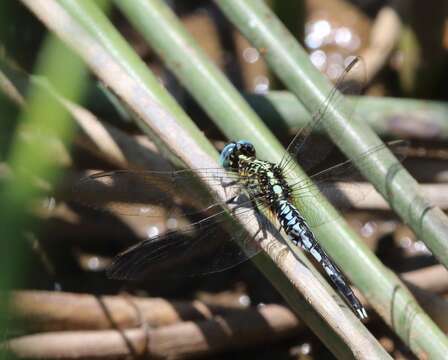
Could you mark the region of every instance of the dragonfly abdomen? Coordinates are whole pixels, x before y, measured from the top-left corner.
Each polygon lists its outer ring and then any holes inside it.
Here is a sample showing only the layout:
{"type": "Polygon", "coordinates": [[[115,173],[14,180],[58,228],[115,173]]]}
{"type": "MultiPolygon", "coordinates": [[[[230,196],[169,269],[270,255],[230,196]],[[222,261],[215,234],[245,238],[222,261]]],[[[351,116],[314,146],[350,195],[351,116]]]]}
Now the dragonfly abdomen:
{"type": "Polygon", "coordinates": [[[297,209],[287,200],[279,200],[274,206],[276,215],[282,227],[294,245],[299,246],[310,253],[321,265],[338,291],[345,299],[361,320],[368,317],[365,309],[353,292],[341,271],[326,253],[316,240],[314,235],[297,209]]]}
{"type": "Polygon", "coordinates": [[[311,253],[319,262],[319,253],[312,254],[312,251],[318,244],[313,234],[307,225],[305,221],[296,208],[287,200],[280,200],[275,204],[274,209],[279,222],[286,233],[291,239],[294,245],[300,246],[305,250],[311,253]]]}

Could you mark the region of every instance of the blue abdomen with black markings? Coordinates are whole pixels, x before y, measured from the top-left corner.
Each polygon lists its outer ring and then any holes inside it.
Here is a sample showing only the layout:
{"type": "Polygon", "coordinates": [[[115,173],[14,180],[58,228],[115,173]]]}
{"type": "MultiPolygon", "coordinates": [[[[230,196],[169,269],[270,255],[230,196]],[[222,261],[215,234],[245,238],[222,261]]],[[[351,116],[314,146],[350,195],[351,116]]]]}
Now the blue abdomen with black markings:
{"type": "Polygon", "coordinates": [[[255,149],[251,143],[247,141],[230,142],[221,153],[221,164],[229,171],[238,172],[240,180],[251,197],[263,202],[276,216],[282,228],[288,236],[294,246],[298,246],[312,255],[315,260],[321,265],[338,291],[361,319],[367,318],[367,312],[354,294],[343,274],[316,240],[315,236],[298,210],[291,202],[291,190],[286,180],[281,167],[269,162],[257,159],[255,153],[255,149]]]}

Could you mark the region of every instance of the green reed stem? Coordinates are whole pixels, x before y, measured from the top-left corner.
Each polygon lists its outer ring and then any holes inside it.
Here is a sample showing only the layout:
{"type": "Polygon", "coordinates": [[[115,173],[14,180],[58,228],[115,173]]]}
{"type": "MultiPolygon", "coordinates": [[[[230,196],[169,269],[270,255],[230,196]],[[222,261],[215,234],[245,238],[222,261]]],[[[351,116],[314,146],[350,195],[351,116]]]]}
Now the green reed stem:
{"type": "MultiPolygon", "coordinates": [[[[374,130],[379,136],[398,138],[402,136],[428,140],[448,138],[448,104],[444,102],[421,100],[363,96],[359,97],[347,96],[348,100],[352,103],[356,114],[374,130]]],[[[265,94],[245,94],[245,99],[265,122],[272,131],[279,133],[283,131],[288,131],[293,134],[306,125],[311,119],[311,115],[294,94],[286,91],[272,91],[265,94]]],[[[322,133],[326,130],[320,126],[317,131],[322,133]]]]}
{"type": "MultiPolygon", "coordinates": [[[[423,352],[435,358],[442,356],[448,350],[448,342],[445,336],[413,300],[405,287],[398,283],[379,262],[368,251],[352,253],[353,243],[347,244],[347,235],[338,241],[338,229],[332,224],[328,231],[334,230],[332,244],[325,241],[324,245],[338,262],[348,265],[356,275],[351,278],[369,299],[379,313],[416,354],[423,352]]],[[[269,66],[284,83],[300,100],[310,113],[314,112],[326,98],[332,86],[310,62],[307,54],[276,17],[262,1],[252,0],[216,0],[218,6],[247,38],[255,46],[264,54],[269,66]]],[[[448,231],[448,220],[440,209],[430,206],[422,196],[417,183],[401,166],[390,152],[385,150],[377,152],[369,158],[369,171],[364,174],[385,198],[396,212],[408,223],[442,263],[448,265],[448,243],[445,238],[448,231]]],[[[328,106],[323,124],[327,133],[338,147],[350,158],[356,158],[382,142],[364,122],[349,118],[350,107],[347,102],[341,101],[334,105],[328,106]]]]}
{"type": "MultiPolygon", "coordinates": [[[[263,124],[254,115],[241,100],[240,96],[216,68],[210,62],[192,38],[185,31],[173,14],[158,1],[135,1],[131,3],[115,2],[139,30],[182,83],[190,92],[227,136],[234,139],[242,138],[250,140],[255,144],[261,157],[275,161],[283,156],[283,149],[278,152],[277,141],[267,134],[263,124]]],[[[355,283],[367,296],[371,295],[379,310],[390,306],[394,288],[404,289],[397,278],[384,268],[378,260],[363,246],[359,246],[357,238],[343,221],[333,221],[329,225],[321,227],[318,232],[330,254],[335,254],[339,263],[355,283]],[[390,290],[381,297],[374,295],[378,286],[390,290]],[[366,270],[366,258],[370,268],[366,270]],[[372,280],[371,273],[377,274],[372,280]]],[[[332,219],[336,217],[333,209],[320,198],[318,202],[304,200],[303,206],[305,215],[314,211],[319,216],[332,219]]],[[[400,302],[395,302],[398,313],[404,314],[406,309],[405,305],[412,303],[417,311],[422,312],[407,291],[403,289],[400,293],[400,302]]],[[[422,315],[434,331],[439,331],[426,316],[422,315]]],[[[304,177],[303,173],[296,170],[297,177],[304,177]]]]}
{"type": "MultiPolygon", "coordinates": [[[[177,141],[173,140],[179,132],[175,130],[171,118],[160,107],[174,111],[177,122],[189,121],[190,125],[186,127],[195,141],[202,144],[207,141],[185,114],[180,115],[182,119],[177,119],[178,106],[171,108],[175,102],[171,99],[165,102],[169,94],[156,82],[152,82],[143,64],[104,16],[95,8],[93,3],[89,1],[77,1],[63,0],[59,2],[88,32],[101,42],[101,46],[107,51],[107,55],[100,50],[97,44],[82,31],[76,30],[68,20],[64,17],[55,1],[49,0],[21,0],[54,31],[75,49],[110,88],[122,98],[126,100],[126,104],[137,114],[136,118],[137,122],[147,134],[155,134],[164,142],[188,165],[198,165],[197,158],[204,158],[203,152],[205,148],[207,154],[216,155],[215,149],[210,151],[210,145],[202,147],[202,152],[198,152],[197,147],[192,144],[192,140],[184,137],[177,137],[177,141]],[[127,74],[130,78],[124,78],[122,72],[118,70],[117,64],[111,64],[111,56],[127,74]],[[153,120],[151,125],[149,119],[153,120]]],[[[269,261],[263,265],[262,270],[288,299],[295,310],[303,315],[315,332],[323,339],[325,343],[334,353],[343,358],[352,357],[352,351],[345,345],[340,336],[324,322],[310,305],[300,297],[283,274],[277,270],[273,262],[269,261]]],[[[377,354],[386,354],[378,347],[377,354]]],[[[258,258],[258,264],[267,258],[258,258]]],[[[307,259],[303,257],[301,261],[308,264],[307,259]]],[[[369,334],[364,334],[364,338],[369,334]]]]}

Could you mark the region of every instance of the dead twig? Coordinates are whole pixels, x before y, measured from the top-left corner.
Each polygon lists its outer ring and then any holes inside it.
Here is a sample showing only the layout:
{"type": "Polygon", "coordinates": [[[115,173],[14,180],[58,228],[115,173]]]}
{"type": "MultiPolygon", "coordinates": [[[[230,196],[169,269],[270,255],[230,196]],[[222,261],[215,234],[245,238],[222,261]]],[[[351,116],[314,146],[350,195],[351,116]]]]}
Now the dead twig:
{"type": "MultiPolygon", "coordinates": [[[[383,198],[374,188],[370,183],[357,183],[339,182],[323,189],[323,193],[328,197],[329,201],[337,207],[347,206],[347,201],[351,207],[358,209],[368,209],[389,210],[390,208],[383,198]]],[[[448,209],[448,185],[446,184],[430,183],[432,184],[421,184],[420,186],[425,196],[433,205],[444,209],[448,209]]]]}
{"type": "MultiPolygon", "coordinates": [[[[11,315],[14,321],[24,325],[28,331],[91,330],[99,330],[115,328],[130,328],[139,326],[144,323],[153,328],[170,325],[184,321],[198,321],[212,318],[221,315],[228,315],[234,312],[240,313],[245,310],[227,306],[212,305],[197,301],[192,302],[180,301],[170,301],[160,298],[148,298],[118,295],[114,296],[99,296],[61,292],[33,291],[16,291],[11,294],[11,315]]],[[[401,278],[412,286],[411,290],[415,295],[424,297],[424,304],[430,309],[431,298],[430,294],[442,294],[448,291],[448,271],[441,265],[435,265],[417,270],[401,274],[401,278]]],[[[365,306],[369,305],[364,301],[365,306]]],[[[440,304],[439,300],[435,301],[440,304]]]]}
{"type": "Polygon", "coordinates": [[[290,310],[284,307],[276,305],[268,305],[255,309],[249,309],[223,317],[217,317],[213,319],[199,322],[184,322],[155,329],[145,329],[141,328],[120,331],[110,330],[97,331],[57,332],[33,335],[16,338],[3,343],[2,347],[9,350],[14,355],[23,358],[68,359],[107,358],[120,358],[132,355],[160,358],[188,358],[201,355],[215,353],[253,344],[270,342],[293,335],[300,329],[300,323],[290,310]]]}
{"type": "Polygon", "coordinates": [[[81,294],[61,292],[37,291],[16,291],[11,294],[11,316],[28,330],[35,331],[50,331],[87,329],[98,330],[116,328],[128,328],[137,327],[144,323],[151,327],[160,327],[184,321],[209,319],[214,316],[232,312],[232,309],[221,306],[210,306],[198,301],[191,302],[183,301],[170,301],[160,298],[148,298],[118,295],[119,296],[96,296],[88,294],[81,294]]]}
{"type": "Polygon", "coordinates": [[[28,76],[24,73],[11,68],[4,65],[0,72],[0,90],[12,99],[17,106],[21,107],[26,105],[24,98],[25,85],[30,82],[41,90],[49,94],[59,103],[64,107],[71,116],[78,128],[78,134],[74,142],[92,153],[117,167],[122,168],[144,169],[155,168],[159,170],[167,170],[172,168],[168,162],[161,157],[155,145],[144,136],[130,136],[119,129],[102,121],[87,109],[80,106],[69,101],[56,92],[51,85],[34,76],[28,76]]]}
{"type": "Polygon", "coordinates": [[[364,83],[364,82],[368,83],[381,71],[396,47],[400,36],[402,26],[400,18],[395,10],[389,6],[385,6],[378,13],[370,33],[370,41],[368,47],[361,52],[360,56],[364,61],[366,69],[366,74],[362,73],[362,74],[354,72],[352,76],[349,74],[348,78],[364,83]],[[358,75],[362,75],[362,78],[354,78],[358,75]]]}
{"type": "Polygon", "coordinates": [[[442,265],[435,265],[412,271],[404,273],[402,273],[400,277],[405,281],[424,290],[439,294],[442,294],[448,291],[448,270],[442,265]]]}

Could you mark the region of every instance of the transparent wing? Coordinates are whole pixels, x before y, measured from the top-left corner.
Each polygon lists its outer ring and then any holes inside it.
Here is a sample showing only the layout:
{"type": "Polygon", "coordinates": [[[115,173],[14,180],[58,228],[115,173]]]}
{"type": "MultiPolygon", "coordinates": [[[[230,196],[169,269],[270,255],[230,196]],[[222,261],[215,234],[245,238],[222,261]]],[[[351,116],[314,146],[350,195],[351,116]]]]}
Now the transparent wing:
{"type": "MultiPolygon", "coordinates": [[[[338,209],[343,210],[352,207],[363,200],[374,188],[358,182],[363,178],[361,171],[368,172],[371,165],[365,160],[374,153],[388,148],[396,157],[399,161],[403,161],[406,157],[409,151],[409,144],[407,141],[399,140],[383,144],[375,147],[352,160],[348,160],[316,173],[305,179],[299,180],[295,182],[291,182],[292,196],[298,200],[305,197],[314,197],[320,193],[326,196],[338,209]]],[[[310,220],[309,226],[316,227],[332,219],[323,219],[318,218],[310,220]]]]}
{"type": "Polygon", "coordinates": [[[186,214],[198,213],[198,209],[209,209],[221,205],[208,194],[195,190],[199,185],[200,177],[212,183],[221,185],[230,192],[239,186],[237,175],[226,171],[220,167],[215,169],[208,169],[184,170],[168,172],[148,171],[136,171],[122,170],[98,173],[85,177],[75,184],[73,189],[75,201],[91,207],[125,215],[154,217],[163,216],[166,209],[183,206],[186,214]]]}
{"type": "MultiPolygon", "coordinates": [[[[173,231],[161,236],[145,240],[130,248],[117,256],[107,273],[109,277],[114,279],[139,280],[154,273],[164,273],[175,277],[182,276],[192,276],[222,271],[238,265],[258,253],[260,249],[255,241],[241,228],[229,222],[229,214],[223,211],[183,228],[178,231],[173,231]]],[[[249,201],[243,201],[236,211],[242,222],[257,221],[262,232],[268,219],[247,208],[249,201]]]]}
{"type": "MultiPolygon", "coordinates": [[[[364,85],[353,81],[347,83],[347,74],[354,72],[358,72],[365,73],[364,65],[360,57],[355,57],[344,70],[325,100],[313,115],[311,121],[304,127],[299,130],[288,146],[286,153],[279,165],[286,171],[296,158],[302,169],[306,171],[312,168],[326,158],[331,152],[335,145],[328,139],[321,136],[317,137],[312,135],[315,130],[321,126],[327,110],[330,105],[334,105],[343,100],[344,94],[349,93],[355,95],[360,93],[364,85]]],[[[354,107],[351,109],[353,113],[354,107]]],[[[357,78],[364,78],[362,76],[357,78]]]]}

